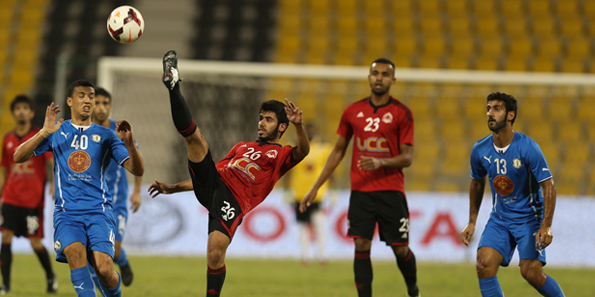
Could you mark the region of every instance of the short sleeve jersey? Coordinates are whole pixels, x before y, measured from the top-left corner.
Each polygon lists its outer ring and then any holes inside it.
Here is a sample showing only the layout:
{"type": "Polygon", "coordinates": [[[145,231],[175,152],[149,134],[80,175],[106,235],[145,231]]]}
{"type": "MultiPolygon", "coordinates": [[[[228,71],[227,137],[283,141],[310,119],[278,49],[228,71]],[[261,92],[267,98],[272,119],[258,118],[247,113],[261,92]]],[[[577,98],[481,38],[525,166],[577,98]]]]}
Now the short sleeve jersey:
{"type": "Polygon", "coordinates": [[[476,143],[471,151],[471,177],[476,180],[488,176],[492,194],[492,213],[511,220],[541,219],[543,212],[543,197],[541,188],[539,183],[552,178],[552,175],[545,158],[538,144],[529,137],[519,132],[515,132],[512,142],[506,151],[498,150],[494,147],[493,136],[489,135],[476,143]]]}
{"type": "Polygon", "coordinates": [[[24,163],[15,163],[13,159],[13,155],[19,145],[31,138],[40,130],[38,127],[33,127],[25,136],[21,137],[17,136],[14,131],[5,135],[2,148],[1,165],[6,168],[7,175],[5,184],[2,191],[2,202],[10,205],[27,208],[34,208],[43,207],[44,203],[44,192],[46,181],[46,164],[48,159],[51,159],[52,154],[48,152],[37,157],[33,157],[24,163]]]}
{"type": "Polygon", "coordinates": [[[373,106],[369,98],[363,99],[348,106],[343,113],[337,133],[348,140],[353,136],[353,150],[351,166],[351,190],[364,192],[385,191],[399,191],[404,193],[404,178],[402,168],[381,168],[367,172],[360,170],[357,166],[358,161],[364,156],[382,158],[390,158],[400,154],[400,144],[414,145],[413,136],[414,125],[412,113],[409,108],[399,101],[390,96],[389,102],[381,106],[373,106]]]}
{"type": "Polygon", "coordinates": [[[216,166],[222,179],[236,198],[240,204],[244,213],[248,213],[252,209],[262,202],[272,190],[276,182],[289,170],[301,161],[299,160],[292,160],[292,153],[295,147],[285,146],[258,141],[251,142],[240,142],[233,147],[225,158],[218,162],[216,166]]]}
{"type": "Polygon", "coordinates": [[[40,144],[34,151],[34,155],[39,155],[47,151],[52,151],[54,155],[55,195],[55,211],[104,212],[112,207],[112,198],[106,178],[110,160],[114,159],[118,165],[122,165],[129,157],[125,144],[117,137],[114,131],[96,124],[86,127],[77,127],[72,124],[70,119],[63,122],[60,128],[44,140],[40,144]]]}
{"type": "MultiPolygon", "coordinates": [[[[331,152],[333,147],[326,143],[314,141],[310,143],[310,152],[306,158],[292,169],[290,175],[290,186],[294,193],[296,202],[300,202],[309,190],[308,185],[313,185],[322,171],[328,157],[331,152]]],[[[314,201],[319,203],[322,199],[328,187],[328,183],[324,183],[320,188],[314,201]]]]}
{"type": "MultiPolygon", "coordinates": [[[[113,205],[120,204],[126,205],[127,201],[128,193],[128,180],[125,168],[121,166],[112,158],[107,172],[108,188],[111,192],[113,199],[113,205]]],[[[110,120],[110,130],[116,131],[116,120],[110,120]]]]}

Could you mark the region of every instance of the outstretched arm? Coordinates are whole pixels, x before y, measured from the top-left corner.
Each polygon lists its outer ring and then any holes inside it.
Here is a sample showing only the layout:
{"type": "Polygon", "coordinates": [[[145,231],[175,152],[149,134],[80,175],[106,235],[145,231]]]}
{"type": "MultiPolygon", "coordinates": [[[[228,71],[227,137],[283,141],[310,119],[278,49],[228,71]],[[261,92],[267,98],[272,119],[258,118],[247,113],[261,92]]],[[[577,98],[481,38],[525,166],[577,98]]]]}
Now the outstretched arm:
{"type": "Polygon", "coordinates": [[[56,123],[57,115],[61,110],[58,105],[56,105],[52,102],[46,109],[46,113],[43,128],[31,138],[17,147],[13,156],[15,163],[21,163],[25,162],[31,158],[35,150],[44,139],[55,132],[59,129],[64,119],[61,119],[56,123]]]}
{"type": "Polygon", "coordinates": [[[188,191],[193,190],[193,185],[191,179],[174,185],[169,185],[159,182],[156,179],[153,184],[149,187],[148,191],[152,198],[156,197],[160,194],[171,194],[184,191],[188,191]]]}
{"type": "Polygon", "coordinates": [[[344,137],[340,136],[335,146],[331,152],[319,177],[313,186],[300,203],[300,212],[304,212],[306,208],[310,206],[312,202],[316,197],[318,191],[321,186],[329,179],[331,175],[339,164],[344,156],[348,145],[349,140],[344,137]]]}
{"type": "Polygon", "coordinates": [[[541,227],[538,232],[536,236],[536,246],[542,249],[548,246],[552,242],[553,238],[553,234],[551,228],[554,213],[555,209],[556,201],[557,194],[553,179],[553,178],[547,180],[540,183],[542,189],[544,200],[544,212],[541,227]]]}
{"type": "Polygon", "coordinates": [[[475,227],[477,218],[483,197],[486,182],[485,177],[481,179],[472,179],[469,192],[470,205],[469,220],[468,224],[462,232],[461,237],[462,242],[466,245],[469,246],[475,231],[475,227]]]}
{"type": "Polygon", "coordinates": [[[400,148],[400,154],[396,156],[388,158],[383,158],[367,157],[363,156],[358,162],[358,166],[361,170],[365,171],[369,171],[377,169],[381,167],[386,168],[401,168],[408,167],[412,164],[413,154],[413,146],[409,144],[401,144],[399,148],[400,148]]]}
{"type": "Polygon", "coordinates": [[[292,157],[293,160],[301,160],[307,156],[310,150],[309,142],[307,134],[303,124],[303,120],[302,111],[292,102],[285,98],[285,100],[287,107],[285,108],[289,121],[294,125],[296,129],[297,141],[297,147],[293,150],[292,157]]]}
{"type": "Polygon", "coordinates": [[[116,123],[116,134],[125,144],[130,157],[129,159],[125,161],[122,165],[125,168],[131,173],[136,176],[142,176],[144,173],[144,165],[142,157],[136,146],[133,138],[132,133],[131,125],[125,120],[121,120],[116,123]]]}

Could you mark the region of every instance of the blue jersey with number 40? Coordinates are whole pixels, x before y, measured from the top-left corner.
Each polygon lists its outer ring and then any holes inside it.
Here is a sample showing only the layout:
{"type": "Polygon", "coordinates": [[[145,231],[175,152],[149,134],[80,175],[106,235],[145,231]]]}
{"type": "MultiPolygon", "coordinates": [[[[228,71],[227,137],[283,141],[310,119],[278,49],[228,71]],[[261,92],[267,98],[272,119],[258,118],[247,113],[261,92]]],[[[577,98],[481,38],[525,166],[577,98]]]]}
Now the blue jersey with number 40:
{"type": "Polygon", "coordinates": [[[504,151],[495,148],[492,134],[475,143],[471,153],[471,178],[476,179],[481,179],[488,175],[492,193],[492,215],[496,214],[503,218],[513,220],[541,219],[543,214],[543,197],[541,188],[539,183],[552,178],[552,175],[545,158],[538,144],[529,137],[519,132],[515,132],[510,146],[504,151]]]}
{"type": "Polygon", "coordinates": [[[112,208],[112,195],[109,190],[106,175],[111,159],[115,160],[121,166],[129,157],[125,144],[119,139],[114,131],[96,124],[86,127],[77,127],[72,124],[70,119],[63,122],[61,126],[57,131],[41,142],[35,150],[33,155],[39,155],[47,151],[52,151],[54,155],[55,195],[55,211],[105,211],[112,208]]]}

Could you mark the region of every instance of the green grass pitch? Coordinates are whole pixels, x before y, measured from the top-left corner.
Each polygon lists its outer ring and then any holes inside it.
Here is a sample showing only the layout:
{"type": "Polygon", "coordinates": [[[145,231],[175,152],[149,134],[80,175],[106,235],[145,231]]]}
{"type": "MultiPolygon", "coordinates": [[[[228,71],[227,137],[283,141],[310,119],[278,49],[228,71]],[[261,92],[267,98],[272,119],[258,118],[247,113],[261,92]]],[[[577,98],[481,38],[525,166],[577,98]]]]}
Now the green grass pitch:
{"type": "MultiPolygon", "coordinates": [[[[324,266],[313,263],[305,267],[298,260],[246,259],[230,258],[226,260],[227,274],[222,296],[246,297],[254,296],[311,297],[356,297],[351,261],[331,261],[324,266]]],[[[130,287],[123,287],[123,296],[130,297],[171,296],[205,296],[206,270],[205,258],[190,257],[132,256],[129,259],[135,274],[135,279],[130,287]]],[[[473,264],[450,264],[419,262],[418,267],[418,278],[422,296],[427,297],[455,297],[480,296],[473,264]]],[[[12,296],[46,296],[44,275],[35,255],[14,254],[13,258],[12,279],[12,296]]],[[[559,282],[567,296],[576,297],[595,296],[595,269],[581,269],[555,268],[546,266],[545,271],[559,282]]],[[[375,296],[407,296],[403,279],[395,263],[391,261],[373,261],[374,275],[373,292],[375,296]]],[[[518,266],[500,268],[498,276],[504,292],[507,297],[541,296],[521,278],[518,266]]],[[[70,274],[67,264],[52,262],[54,269],[58,275],[60,284],[57,296],[76,296],[70,280],[70,274]]]]}

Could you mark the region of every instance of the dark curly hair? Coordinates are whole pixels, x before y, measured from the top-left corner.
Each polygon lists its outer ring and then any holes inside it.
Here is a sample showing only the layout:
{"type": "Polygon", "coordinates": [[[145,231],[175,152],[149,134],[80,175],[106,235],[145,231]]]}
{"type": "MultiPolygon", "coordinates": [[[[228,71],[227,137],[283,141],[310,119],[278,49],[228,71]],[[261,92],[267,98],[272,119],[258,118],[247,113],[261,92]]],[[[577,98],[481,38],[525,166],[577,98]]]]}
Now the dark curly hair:
{"type": "Polygon", "coordinates": [[[510,124],[514,124],[514,122],[517,116],[517,100],[512,96],[505,93],[497,92],[495,92],[490,94],[487,97],[487,102],[494,100],[498,100],[504,102],[504,105],[507,113],[513,111],[515,112],[515,115],[510,124]]]}

